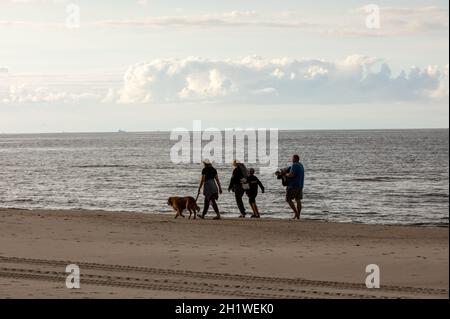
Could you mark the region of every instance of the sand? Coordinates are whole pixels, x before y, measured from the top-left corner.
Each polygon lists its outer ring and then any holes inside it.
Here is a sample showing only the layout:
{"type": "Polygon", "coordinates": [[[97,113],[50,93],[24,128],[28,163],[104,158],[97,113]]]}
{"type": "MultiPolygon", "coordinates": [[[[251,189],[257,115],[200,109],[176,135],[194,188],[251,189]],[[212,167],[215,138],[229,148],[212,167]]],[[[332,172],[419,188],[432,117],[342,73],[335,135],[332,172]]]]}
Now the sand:
{"type": "Polygon", "coordinates": [[[448,298],[449,276],[449,228],[342,224],[312,221],[229,219],[215,221],[210,219],[204,220],[173,219],[173,215],[166,215],[94,211],[64,211],[0,209],[0,298],[296,298],[448,298]],[[74,263],[81,268],[81,288],[73,290],[65,288],[65,266],[74,263]],[[381,289],[368,289],[365,285],[365,269],[367,264],[378,264],[381,272],[381,289]]]}

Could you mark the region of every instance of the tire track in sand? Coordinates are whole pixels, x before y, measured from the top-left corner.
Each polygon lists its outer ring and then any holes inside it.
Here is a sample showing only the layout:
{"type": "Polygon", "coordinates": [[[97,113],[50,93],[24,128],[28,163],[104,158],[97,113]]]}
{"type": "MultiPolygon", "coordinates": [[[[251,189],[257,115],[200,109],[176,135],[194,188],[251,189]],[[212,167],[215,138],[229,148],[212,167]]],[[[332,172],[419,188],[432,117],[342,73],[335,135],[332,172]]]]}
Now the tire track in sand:
{"type": "Polygon", "coordinates": [[[439,289],[393,286],[382,286],[382,289],[368,289],[362,284],[338,282],[255,276],[200,272],[119,265],[113,265],[84,262],[8,257],[0,257],[0,264],[18,265],[14,267],[0,267],[0,277],[30,280],[40,280],[64,283],[67,274],[63,271],[68,264],[76,264],[82,269],[82,284],[139,289],[173,291],[204,294],[208,296],[231,296],[251,298],[292,298],[296,299],[303,298],[373,298],[446,297],[448,292],[443,289],[439,289]],[[35,269],[37,265],[43,269],[35,269]],[[29,270],[30,266],[36,266],[29,270]],[[127,275],[123,276],[124,271],[127,275]]]}

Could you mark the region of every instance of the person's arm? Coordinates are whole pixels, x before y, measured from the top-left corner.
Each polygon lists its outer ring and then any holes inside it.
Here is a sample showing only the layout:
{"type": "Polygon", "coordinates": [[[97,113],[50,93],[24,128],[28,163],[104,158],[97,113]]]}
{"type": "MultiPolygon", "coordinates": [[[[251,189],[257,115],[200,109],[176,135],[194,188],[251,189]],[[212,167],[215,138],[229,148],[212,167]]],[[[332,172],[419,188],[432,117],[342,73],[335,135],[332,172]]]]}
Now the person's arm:
{"type": "Polygon", "coordinates": [[[229,193],[230,192],[232,191],[234,187],[233,178],[231,178],[230,183],[228,189],[229,193]]]}
{"type": "Polygon", "coordinates": [[[202,175],[200,183],[198,190],[198,194],[200,194],[202,188],[205,182],[205,175],[202,175]]]}
{"type": "Polygon", "coordinates": [[[295,177],[296,175],[294,171],[293,166],[291,166],[289,170],[289,173],[286,173],[285,176],[289,178],[295,177]]]}
{"type": "Polygon", "coordinates": [[[258,184],[261,189],[262,193],[266,192],[265,191],[265,188],[261,181],[258,179],[257,180],[258,184]]]}
{"type": "Polygon", "coordinates": [[[217,174],[215,177],[215,180],[217,184],[219,191],[220,194],[224,193],[222,191],[222,189],[221,184],[219,178],[217,174]]]}
{"type": "Polygon", "coordinates": [[[234,189],[235,179],[235,174],[236,168],[233,172],[233,174],[230,180],[230,182],[228,190],[230,192],[234,189]]]}

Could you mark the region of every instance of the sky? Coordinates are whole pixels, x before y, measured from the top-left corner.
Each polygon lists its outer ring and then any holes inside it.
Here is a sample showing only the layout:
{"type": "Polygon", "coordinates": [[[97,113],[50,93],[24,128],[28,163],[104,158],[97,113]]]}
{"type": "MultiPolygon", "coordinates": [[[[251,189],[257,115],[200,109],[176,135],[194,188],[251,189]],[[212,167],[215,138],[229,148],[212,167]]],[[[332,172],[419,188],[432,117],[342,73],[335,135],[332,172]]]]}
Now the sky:
{"type": "Polygon", "coordinates": [[[0,0],[0,133],[140,131],[171,130],[180,127],[191,128],[193,120],[202,120],[204,127],[227,128],[339,129],[447,128],[449,120],[448,65],[449,47],[448,1],[438,0],[357,1],[249,0],[244,1],[178,0],[0,0]]]}

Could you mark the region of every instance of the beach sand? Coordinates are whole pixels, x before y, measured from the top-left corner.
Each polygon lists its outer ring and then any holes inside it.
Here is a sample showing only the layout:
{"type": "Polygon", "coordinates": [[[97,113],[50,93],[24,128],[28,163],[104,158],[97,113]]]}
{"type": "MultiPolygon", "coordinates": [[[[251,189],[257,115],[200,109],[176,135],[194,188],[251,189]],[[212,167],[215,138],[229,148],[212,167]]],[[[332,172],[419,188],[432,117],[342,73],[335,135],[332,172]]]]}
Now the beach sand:
{"type": "Polygon", "coordinates": [[[165,215],[95,211],[65,211],[0,209],[0,298],[399,298],[448,298],[449,274],[449,228],[342,224],[320,222],[265,219],[257,220],[245,219],[203,220],[173,219],[173,215],[165,215]],[[70,290],[65,287],[65,266],[76,263],[81,269],[81,289],[70,290]],[[381,272],[381,289],[368,289],[365,285],[367,264],[378,264],[381,272]]]}

